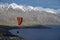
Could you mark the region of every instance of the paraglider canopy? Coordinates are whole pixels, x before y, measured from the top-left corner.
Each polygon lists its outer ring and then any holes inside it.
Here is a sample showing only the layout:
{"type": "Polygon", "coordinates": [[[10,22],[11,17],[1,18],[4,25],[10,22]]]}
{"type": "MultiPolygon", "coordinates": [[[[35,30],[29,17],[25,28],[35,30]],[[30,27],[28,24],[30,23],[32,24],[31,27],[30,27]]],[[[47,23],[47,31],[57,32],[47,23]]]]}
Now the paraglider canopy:
{"type": "Polygon", "coordinates": [[[18,16],[17,19],[18,25],[21,25],[23,18],[18,16]]]}

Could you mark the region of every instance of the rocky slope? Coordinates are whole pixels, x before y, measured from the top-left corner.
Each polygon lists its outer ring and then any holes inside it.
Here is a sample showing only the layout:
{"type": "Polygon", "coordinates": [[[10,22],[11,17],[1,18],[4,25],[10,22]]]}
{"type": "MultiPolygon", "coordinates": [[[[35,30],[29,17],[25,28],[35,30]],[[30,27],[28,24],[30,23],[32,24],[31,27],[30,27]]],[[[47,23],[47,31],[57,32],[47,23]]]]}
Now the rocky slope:
{"type": "Polygon", "coordinates": [[[37,25],[37,24],[41,25],[54,24],[60,24],[60,16],[56,14],[60,13],[58,9],[58,11],[53,9],[45,8],[39,7],[35,7],[23,5],[18,5],[14,3],[11,4],[0,4],[0,25],[8,25],[12,26],[13,24],[13,26],[17,25],[17,20],[16,20],[18,16],[23,17],[23,20],[22,25],[27,25],[25,26],[32,25],[37,25]]]}

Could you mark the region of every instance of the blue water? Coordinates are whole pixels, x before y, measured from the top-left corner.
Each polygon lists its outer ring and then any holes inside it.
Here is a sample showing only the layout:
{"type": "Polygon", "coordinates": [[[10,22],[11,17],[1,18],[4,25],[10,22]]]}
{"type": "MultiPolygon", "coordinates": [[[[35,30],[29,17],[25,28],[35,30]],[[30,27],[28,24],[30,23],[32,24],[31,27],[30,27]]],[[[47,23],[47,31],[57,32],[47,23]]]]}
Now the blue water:
{"type": "Polygon", "coordinates": [[[17,36],[22,37],[27,40],[60,40],[60,26],[56,26],[56,27],[51,26],[51,28],[44,28],[46,29],[42,28],[27,28],[15,29],[9,30],[12,34],[19,35],[17,36]],[[16,32],[19,31],[19,33],[16,32]]]}

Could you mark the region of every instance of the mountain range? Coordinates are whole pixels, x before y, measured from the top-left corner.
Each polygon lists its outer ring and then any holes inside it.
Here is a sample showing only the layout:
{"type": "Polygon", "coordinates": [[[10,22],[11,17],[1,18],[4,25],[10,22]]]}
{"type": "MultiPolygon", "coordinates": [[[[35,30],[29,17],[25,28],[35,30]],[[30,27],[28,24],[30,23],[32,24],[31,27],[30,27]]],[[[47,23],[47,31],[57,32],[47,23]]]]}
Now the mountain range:
{"type": "Polygon", "coordinates": [[[30,6],[28,5],[29,6],[25,5],[19,5],[14,3],[10,4],[5,3],[7,4],[5,4],[1,3],[0,6],[0,25],[7,25],[14,26],[18,25],[17,22],[17,18],[18,16],[23,17],[23,21],[21,25],[29,26],[30,25],[39,25],[37,24],[42,25],[55,24],[60,24],[60,9],[53,9],[49,8],[37,7],[30,6]]]}

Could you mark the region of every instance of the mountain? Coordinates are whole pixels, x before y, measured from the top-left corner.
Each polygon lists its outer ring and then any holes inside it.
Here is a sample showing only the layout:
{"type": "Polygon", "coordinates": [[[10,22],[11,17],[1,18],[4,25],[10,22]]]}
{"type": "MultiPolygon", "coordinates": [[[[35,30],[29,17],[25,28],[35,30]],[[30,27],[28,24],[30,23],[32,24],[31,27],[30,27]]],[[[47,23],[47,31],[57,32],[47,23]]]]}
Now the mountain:
{"type": "MultiPolygon", "coordinates": [[[[59,10],[58,11],[54,9],[46,8],[40,7],[36,7],[23,5],[18,5],[14,3],[10,4],[0,4],[0,25],[8,25],[13,26],[17,25],[17,20],[16,20],[18,16],[23,17],[23,21],[22,25],[28,26],[31,25],[37,25],[37,24],[41,25],[54,24],[60,24],[60,19],[58,15],[57,14],[59,10]]],[[[59,11],[59,13],[60,13],[60,12],[59,11]]]]}

